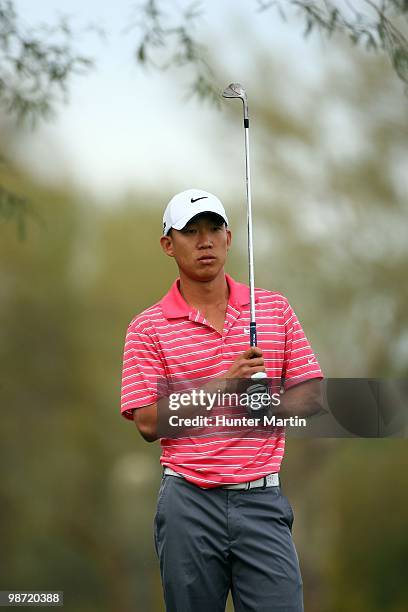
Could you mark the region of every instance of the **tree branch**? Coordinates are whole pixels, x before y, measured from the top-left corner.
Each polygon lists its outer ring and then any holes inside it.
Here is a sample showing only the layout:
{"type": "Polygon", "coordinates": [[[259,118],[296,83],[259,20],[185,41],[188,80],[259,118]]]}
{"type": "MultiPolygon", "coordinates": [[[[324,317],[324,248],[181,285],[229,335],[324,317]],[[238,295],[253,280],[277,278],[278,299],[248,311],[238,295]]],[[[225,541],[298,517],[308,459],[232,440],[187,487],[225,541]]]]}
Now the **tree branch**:
{"type": "MultiPolygon", "coordinates": [[[[283,20],[287,20],[290,7],[305,20],[304,36],[308,36],[316,29],[329,37],[336,32],[345,34],[354,45],[364,45],[366,49],[377,53],[384,52],[389,58],[399,78],[408,86],[408,42],[404,35],[392,22],[388,14],[398,17],[405,17],[408,11],[408,0],[382,0],[379,6],[372,0],[364,0],[367,6],[374,10],[374,18],[355,8],[352,3],[346,0],[350,15],[348,15],[331,0],[284,0],[255,0],[260,11],[275,9],[283,20]]],[[[205,59],[206,48],[197,41],[193,33],[195,22],[201,15],[203,10],[197,3],[193,3],[179,18],[179,24],[168,26],[169,16],[162,11],[160,0],[147,0],[138,10],[143,18],[136,24],[142,33],[135,56],[138,62],[143,66],[167,70],[172,67],[184,67],[189,65],[194,68],[196,77],[191,86],[191,91],[203,98],[207,97],[219,104],[219,96],[214,86],[213,72],[205,59]],[[161,59],[161,64],[156,60],[158,55],[161,59]]]]}
{"type": "Polygon", "coordinates": [[[24,240],[26,237],[27,219],[30,215],[36,222],[44,227],[44,219],[35,210],[31,202],[26,198],[9,191],[0,185],[0,217],[5,221],[14,221],[16,224],[18,240],[24,240]]]}
{"type": "Polygon", "coordinates": [[[23,27],[11,0],[0,0],[0,106],[8,115],[13,116],[19,121],[27,120],[33,125],[39,117],[47,118],[53,114],[56,103],[67,99],[67,84],[72,74],[85,74],[93,65],[93,59],[75,53],[72,42],[74,35],[67,18],[63,18],[54,26],[43,26],[29,29],[23,27]]]}

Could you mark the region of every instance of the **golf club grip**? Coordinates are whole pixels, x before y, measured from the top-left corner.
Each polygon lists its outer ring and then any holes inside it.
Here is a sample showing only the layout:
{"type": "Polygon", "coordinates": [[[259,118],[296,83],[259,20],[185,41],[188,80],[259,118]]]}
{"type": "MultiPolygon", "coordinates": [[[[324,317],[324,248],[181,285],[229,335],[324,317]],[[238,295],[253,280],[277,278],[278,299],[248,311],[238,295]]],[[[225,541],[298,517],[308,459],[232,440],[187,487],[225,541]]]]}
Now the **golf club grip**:
{"type": "Polygon", "coordinates": [[[250,335],[250,345],[251,347],[255,347],[257,346],[257,342],[256,323],[254,322],[250,322],[250,329],[249,327],[250,335]]]}
{"type": "MultiPolygon", "coordinates": [[[[257,344],[256,323],[257,322],[250,322],[250,346],[256,348],[257,344]]],[[[266,378],[267,378],[267,374],[264,372],[256,372],[258,373],[252,375],[251,378],[259,379],[262,380],[266,378]]]]}

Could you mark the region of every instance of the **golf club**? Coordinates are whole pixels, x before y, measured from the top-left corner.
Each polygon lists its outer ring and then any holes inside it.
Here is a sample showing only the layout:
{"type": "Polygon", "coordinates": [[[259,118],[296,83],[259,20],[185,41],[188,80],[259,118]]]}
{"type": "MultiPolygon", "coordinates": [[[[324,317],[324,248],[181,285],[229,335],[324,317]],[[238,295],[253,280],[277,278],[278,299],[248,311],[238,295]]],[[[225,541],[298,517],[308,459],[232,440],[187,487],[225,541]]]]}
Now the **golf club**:
{"type": "MultiPolygon", "coordinates": [[[[250,307],[250,347],[257,346],[256,317],[255,310],[254,275],[253,246],[252,211],[249,150],[249,119],[247,95],[241,84],[237,83],[232,83],[223,90],[222,96],[226,98],[241,99],[243,103],[244,126],[245,142],[245,168],[246,174],[245,178],[246,184],[247,212],[248,259],[249,271],[250,307]]],[[[262,379],[267,377],[266,372],[259,372],[250,377],[254,379],[262,379]]]]}

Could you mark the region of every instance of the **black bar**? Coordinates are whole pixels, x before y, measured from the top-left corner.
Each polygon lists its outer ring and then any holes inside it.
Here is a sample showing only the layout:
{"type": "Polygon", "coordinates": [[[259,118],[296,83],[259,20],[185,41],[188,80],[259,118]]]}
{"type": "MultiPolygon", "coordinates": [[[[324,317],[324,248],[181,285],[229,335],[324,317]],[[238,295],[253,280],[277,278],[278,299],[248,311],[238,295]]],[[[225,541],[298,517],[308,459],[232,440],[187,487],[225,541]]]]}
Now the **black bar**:
{"type": "Polygon", "coordinates": [[[256,324],[255,322],[251,322],[250,325],[250,346],[253,347],[257,346],[257,341],[256,324]]]}

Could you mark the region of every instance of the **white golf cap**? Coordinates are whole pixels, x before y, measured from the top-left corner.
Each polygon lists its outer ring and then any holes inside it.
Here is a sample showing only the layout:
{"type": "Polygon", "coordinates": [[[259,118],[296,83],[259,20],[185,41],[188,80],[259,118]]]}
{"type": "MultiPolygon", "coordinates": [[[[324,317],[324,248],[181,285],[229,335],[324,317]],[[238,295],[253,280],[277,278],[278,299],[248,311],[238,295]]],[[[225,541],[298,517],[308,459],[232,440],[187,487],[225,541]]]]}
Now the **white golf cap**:
{"type": "Polygon", "coordinates": [[[177,194],[171,199],[166,208],[163,217],[163,235],[167,235],[171,228],[181,230],[192,218],[201,213],[210,212],[217,214],[222,217],[228,226],[228,219],[224,208],[221,202],[215,195],[200,189],[189,189],[177,194]]]}

